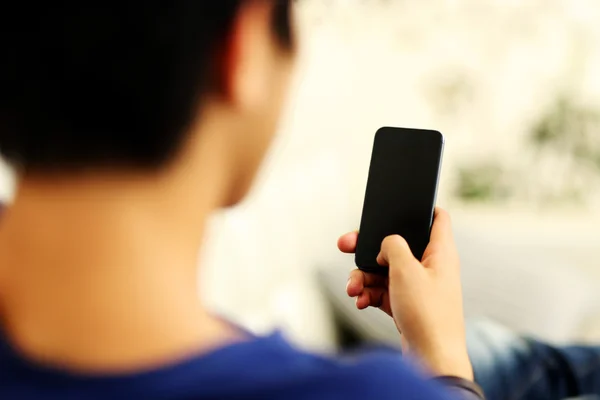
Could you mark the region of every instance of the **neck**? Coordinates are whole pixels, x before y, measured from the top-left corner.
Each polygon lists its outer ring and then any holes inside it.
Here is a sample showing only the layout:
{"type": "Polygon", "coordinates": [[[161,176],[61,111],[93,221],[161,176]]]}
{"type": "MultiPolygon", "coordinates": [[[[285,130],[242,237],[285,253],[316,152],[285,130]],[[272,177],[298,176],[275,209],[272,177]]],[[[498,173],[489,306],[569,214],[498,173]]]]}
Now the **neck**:
{"type": "Polygon", "coordinates": [[[203,184],[201,195],[195,192],[193,183],[185,179],[141,178],[133,177],[114,179],[103,177],[67,180],[23,178],[13,205],[5,211],[0,232],[0,305],[3,328],[13,344],[28,356],[42,362],[80,371],[98,372],[132,370],[158,365],[192,353],[202,352],[219,345],[232,335],[224,325],[210,315],[198,298],[197,256],[205,220],[218,203],[220,188],[207,177],[194,177],[203,184]]]}

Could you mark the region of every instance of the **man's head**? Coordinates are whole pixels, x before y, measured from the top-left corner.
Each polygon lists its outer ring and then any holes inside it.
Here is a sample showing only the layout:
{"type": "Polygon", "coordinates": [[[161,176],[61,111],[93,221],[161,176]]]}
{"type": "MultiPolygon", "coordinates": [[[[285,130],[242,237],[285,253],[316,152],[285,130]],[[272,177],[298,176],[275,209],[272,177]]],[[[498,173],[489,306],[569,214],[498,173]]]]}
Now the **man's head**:
{"type": "Polygon", "coordinates": [[[43,2],[37,6],[15,4],[0,17],[5,28],[0,43],[4,54],[0,69],[0,153],[24,175],[67,175],[107,170],[152,173],[165,169],[185,154],[200,154],[192,148],[205,146],[204,139],[221,142],[221,148],[227,148],[228,167],[237,188],[229,202],[238,201],[247,190],[275,130],[288,82],[294,43],[291,25],[290,0],[151,0],[143,2],[123,1],[86,2],[82,1],[43,2]]]}

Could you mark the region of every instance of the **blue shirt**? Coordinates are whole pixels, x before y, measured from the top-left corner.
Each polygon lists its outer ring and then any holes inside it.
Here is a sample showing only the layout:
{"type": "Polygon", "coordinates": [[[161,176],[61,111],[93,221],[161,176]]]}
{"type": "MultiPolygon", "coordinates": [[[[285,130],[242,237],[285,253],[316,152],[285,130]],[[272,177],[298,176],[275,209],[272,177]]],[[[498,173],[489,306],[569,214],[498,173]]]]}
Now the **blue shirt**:
{"type": "Polygon", "coordinates": [[[0,399],[32,400],[37,399],[163,399],[167,400],[192,399],[281,399],[292,400],[307,399],[414,400],[419,399],[446,400],[450,398],[444,389],[418,375],[403,362],[399,354],[391,351],[375,353],[359,357],[334,359],[306,353],[294,348],[278,334],[238,343],[155,370],[128,375],[108,376],[83,376],[35,364],[24,359],[4,341],[0,339],[0,399]]]}

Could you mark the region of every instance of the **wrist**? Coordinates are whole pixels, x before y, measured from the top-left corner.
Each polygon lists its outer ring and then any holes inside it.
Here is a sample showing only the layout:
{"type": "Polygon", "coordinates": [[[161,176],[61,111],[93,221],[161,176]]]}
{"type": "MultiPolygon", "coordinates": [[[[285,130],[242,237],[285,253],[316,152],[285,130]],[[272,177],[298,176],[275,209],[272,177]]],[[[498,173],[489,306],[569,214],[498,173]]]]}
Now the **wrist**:
{"type": "Polygon", "coordinates": [[[465,379],[471,381],[475,380],[472,366],[468,357],[463,360],[451,359],[435,360],[431,362],[426,361],[427,367],[433,376],[453,376],[465,379]]]}
{"type": "Polygon", "coordinates": [[[485,400],[485,395],[482,388],[476,383],[472,381],[457,377],[453,376],[439,376],[433,378],[434,380],[448,388],[451,388],[461,393],[465,399],[472,399],[485,400]]]}
{"type": "Polygon", "coordinates": [[[474,380],[473,368],[466,350],[459,350],[455,349],[451,351],[447,349],[436,351],[420,351],[411,347],[410,352],[413,358],[422,365],[426,373],[432,376],[453,376],[472,381],[474,380]]]}

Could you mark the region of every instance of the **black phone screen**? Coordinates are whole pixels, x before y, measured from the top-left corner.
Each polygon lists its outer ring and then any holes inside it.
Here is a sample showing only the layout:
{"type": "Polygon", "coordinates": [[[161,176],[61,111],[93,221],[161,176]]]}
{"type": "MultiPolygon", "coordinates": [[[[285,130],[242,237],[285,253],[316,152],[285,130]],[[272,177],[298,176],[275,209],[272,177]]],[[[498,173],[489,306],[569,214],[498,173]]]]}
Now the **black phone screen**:
{"type": "Polygon", "coordinates": [[[378,265],[376,261],[383,239],[392,234],[401,235],[408,243],[415,257],[420,260],[429,242],[430,232],[435,204],[444,142],[442,134],[438,131],[384,127],[377,131],[375,137],[355,257],[356,265],[366,271],[387,274],[387,269],[378,265]]]}

